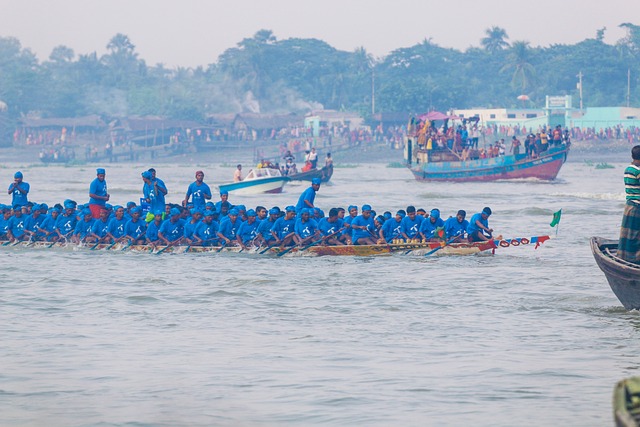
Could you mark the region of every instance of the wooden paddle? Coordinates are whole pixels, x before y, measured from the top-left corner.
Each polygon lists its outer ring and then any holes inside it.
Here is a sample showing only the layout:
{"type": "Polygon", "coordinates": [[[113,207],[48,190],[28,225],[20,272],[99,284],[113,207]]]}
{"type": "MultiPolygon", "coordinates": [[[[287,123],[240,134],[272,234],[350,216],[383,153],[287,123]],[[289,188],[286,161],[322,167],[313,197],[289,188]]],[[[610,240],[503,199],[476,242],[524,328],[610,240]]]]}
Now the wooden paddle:
{"type": "Polygon", "coordinates": [[[172,242],[171,242],[163,248],[161,249],[157,252],[154,254],[158,255],[169,249],[167,248],[175,246],[183,239],[179,238],[172,242]]]}

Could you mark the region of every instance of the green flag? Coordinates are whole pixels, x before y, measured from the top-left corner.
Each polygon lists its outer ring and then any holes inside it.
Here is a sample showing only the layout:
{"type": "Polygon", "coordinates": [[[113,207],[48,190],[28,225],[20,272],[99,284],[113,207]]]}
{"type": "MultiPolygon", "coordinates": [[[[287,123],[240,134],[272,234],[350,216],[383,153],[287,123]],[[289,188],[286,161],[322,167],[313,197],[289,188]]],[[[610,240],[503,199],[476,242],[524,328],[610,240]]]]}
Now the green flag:
{"type": "Polygon", "coordinates": [[[550,224],[551,227],[554,227],[559,224],[560,220],[561,220],[562,210],[561,208],[559,211],[558,211],[553,214],[553,219],[550,224]]]}

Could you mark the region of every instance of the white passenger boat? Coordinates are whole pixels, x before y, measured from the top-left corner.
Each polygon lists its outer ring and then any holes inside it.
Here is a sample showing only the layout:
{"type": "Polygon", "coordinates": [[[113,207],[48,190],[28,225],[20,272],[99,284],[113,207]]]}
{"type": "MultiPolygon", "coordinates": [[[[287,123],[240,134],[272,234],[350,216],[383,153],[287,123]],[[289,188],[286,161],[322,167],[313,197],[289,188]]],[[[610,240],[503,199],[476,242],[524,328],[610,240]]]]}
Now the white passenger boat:
{"type": "Polygon", "coordinates": [[[284,186],[291,179],[282,175],[279,169],[273,168],[259,168],[252,169],[242,181],[219,185],[220,191],[227,191],[239,195],[245,195],[269,193],[281,193],[284,186]]]}

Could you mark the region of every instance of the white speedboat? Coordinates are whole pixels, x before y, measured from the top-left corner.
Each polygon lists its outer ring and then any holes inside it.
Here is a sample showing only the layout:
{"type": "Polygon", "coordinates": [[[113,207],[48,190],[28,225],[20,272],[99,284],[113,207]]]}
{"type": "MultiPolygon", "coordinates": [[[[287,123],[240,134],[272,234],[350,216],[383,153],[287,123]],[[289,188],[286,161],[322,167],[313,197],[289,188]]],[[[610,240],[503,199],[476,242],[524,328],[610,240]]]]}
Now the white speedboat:
{"type": "Polygon", "coordinates": [[[284,186],[291,179],[282,175],[279,169],[273,168],[258,168],[250,170],[246,177],[242,181],[219,185],[220,191],[227,191],[234,194],[243,195],[270,193],[281,193],[284,186]]]}

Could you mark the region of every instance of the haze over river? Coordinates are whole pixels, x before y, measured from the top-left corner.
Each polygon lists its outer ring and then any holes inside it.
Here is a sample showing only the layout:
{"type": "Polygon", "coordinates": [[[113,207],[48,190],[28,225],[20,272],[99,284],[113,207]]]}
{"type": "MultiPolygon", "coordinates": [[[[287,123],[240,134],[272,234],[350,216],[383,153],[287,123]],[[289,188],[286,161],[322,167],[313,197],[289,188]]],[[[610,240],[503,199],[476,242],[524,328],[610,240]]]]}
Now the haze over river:
{"type": "MultiPolygon", "coordinates": [[[[580,161],[566,163],[555,183],[533,181],[466,184],[429,184],[416,182],[408,170],[370,164],[335,169],[331,184],[321,186],[315,203],[327,212],[330,207],[369,204],[380,213],[407,207],[439,208],[445,218],[464,208],[470,215],[489,205],[493,211],[489,224],[505,238],[555,234],[549,224],[555,211],[563,210],[558,236],[536,249],[531,245],[496,249],[495,255],[456,257],[383,256],[379,257],[271,257],[247,254],[144,254],[81,250],[0,248],[0,401],[1,426],[235,426],[239,425],[498,426],[612,425],[611,394],[616,381],[637,373],[640,357],[640,313],[624,311],[593,260],[587,241],[593,234],[617,239],[624,203],[623,160],[604,170],[580,161]]],[[[105,166],[113,205],[140,199],[142,170],[154,166],[169,188],[169,202],[181,201],[196,169],[203,169],[217,199],[216,184],[231,180],[233,169],[212,165],[100,165],[67,167],[19,166],[32,188],[30,200],[52,204],[70,198],[86,204],[96,166],[105,166]]],[[[250,207],[294,204],[308,184],[289,184],[282,195],[231,197],[230,202],[250,207]]],[[[0,176],[7,187],[19,165],[4,164],[0,176]]]]}

